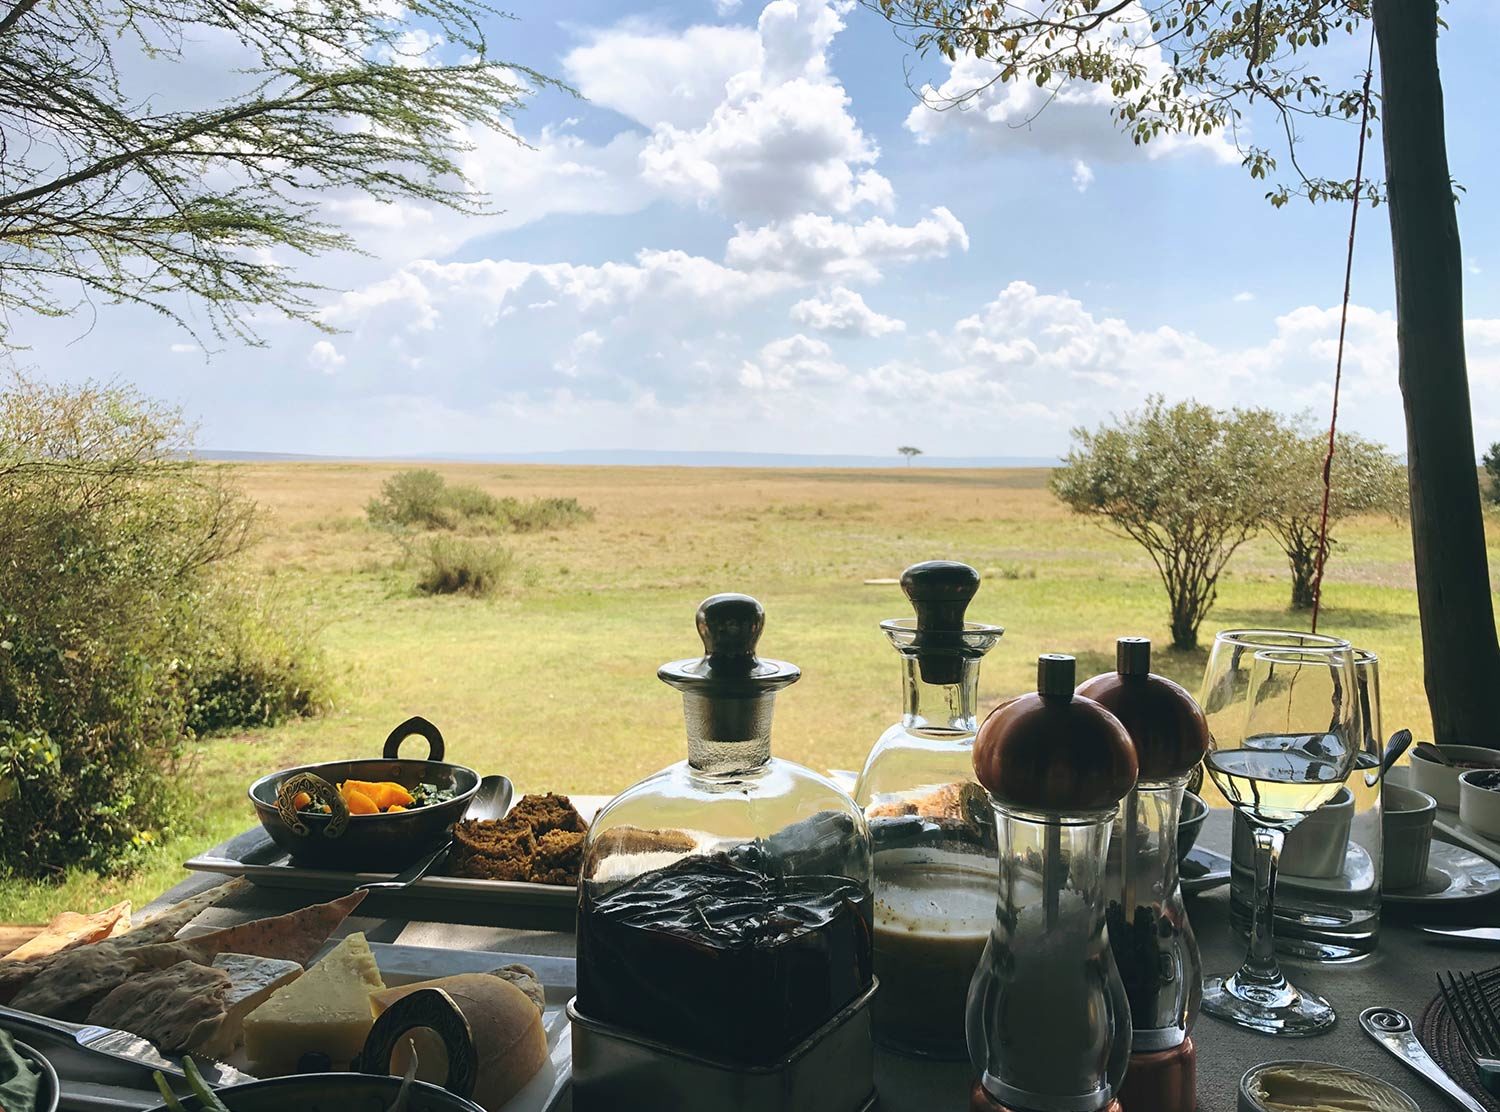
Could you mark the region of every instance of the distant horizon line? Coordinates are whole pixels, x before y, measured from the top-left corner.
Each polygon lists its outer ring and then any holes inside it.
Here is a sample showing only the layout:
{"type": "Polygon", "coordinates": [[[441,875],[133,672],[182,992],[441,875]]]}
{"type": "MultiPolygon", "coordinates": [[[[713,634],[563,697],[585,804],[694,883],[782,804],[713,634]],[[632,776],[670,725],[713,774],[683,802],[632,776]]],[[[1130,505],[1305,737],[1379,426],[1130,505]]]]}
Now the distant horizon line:
{"type": "Polygon", "coordinates": [[[832,468],[961,469],[1010,469],[1055,468],[1063,462],[1056,456],[947,456],[920,454],[908,462],[905,457],[853,454],[627,449],[584,449],[523,453],[423,453],[384,455],[259,451],[204,448],[190,451],[191,457],[218,462],[314,462],[571,464],[585,466],[673,466],[696,467],[832,468]]]}

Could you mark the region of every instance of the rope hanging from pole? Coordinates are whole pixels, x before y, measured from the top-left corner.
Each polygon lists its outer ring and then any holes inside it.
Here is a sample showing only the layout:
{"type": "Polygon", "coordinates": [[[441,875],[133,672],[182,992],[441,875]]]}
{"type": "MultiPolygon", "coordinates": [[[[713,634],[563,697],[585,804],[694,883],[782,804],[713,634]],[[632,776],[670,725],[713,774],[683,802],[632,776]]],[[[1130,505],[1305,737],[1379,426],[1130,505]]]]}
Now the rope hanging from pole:
{"type": "Polygon", "coordinates": [[[1328,548],[1328,533],[1332,480],[1332,468],[1336,447],[1336,434],[1347,321],[1351,297],[1352,269],[1368,125],[1375,41],[1372,29],[1367,67],[1363,80],[1362,101],[1357,160],[1352,200],[1333,394],[1327,449],[1322,470],[1323,489],[1315,572],[1312,588],[1313,598],[1311,630],[1316,633],[1321,606],[1321,591],[1328,548]]]}

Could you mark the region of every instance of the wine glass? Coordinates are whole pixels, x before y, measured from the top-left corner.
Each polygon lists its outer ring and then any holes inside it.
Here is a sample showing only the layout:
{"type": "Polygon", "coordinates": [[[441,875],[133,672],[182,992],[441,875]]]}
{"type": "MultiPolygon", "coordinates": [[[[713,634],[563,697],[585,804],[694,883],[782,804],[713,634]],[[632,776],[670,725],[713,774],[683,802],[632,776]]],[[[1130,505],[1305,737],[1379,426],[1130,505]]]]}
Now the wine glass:
{"type": "Polygon", "coordinates": [[[1205,979],[1202,1010],[1237,1025],[1275,1035],[1311,1035],[1332,1026],[1337,1016],[1329,1001],[1291,985],[1282,974],[1273,951],[1274,891],[1279,857],[1287,832],[1340,791],[1360,749],[1361,731],[1353,648],[1343,639],[1285,631],[1233,630],[1217,635],[1205,677],[1203,701],[1212,736],[1204,767],[1223,795],[1247,821],[1255,841],[1255,884],[1249,950],[1243,965],[1231,976],[1205,979]]]}

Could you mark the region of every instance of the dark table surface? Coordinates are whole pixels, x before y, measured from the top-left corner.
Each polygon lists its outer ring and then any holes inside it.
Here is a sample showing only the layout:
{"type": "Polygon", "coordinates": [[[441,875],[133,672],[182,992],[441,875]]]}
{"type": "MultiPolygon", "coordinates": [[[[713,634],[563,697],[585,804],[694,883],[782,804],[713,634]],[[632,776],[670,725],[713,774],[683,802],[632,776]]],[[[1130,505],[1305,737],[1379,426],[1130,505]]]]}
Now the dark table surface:
{"type": "MultiPolygon", "coordinates": [[[[1198,1048],[1199,1096],[1201,1112],[1234,1112],[1241,1075],[1252,1065],[1270,1060],[1307,1059],[1338,1063],[1384,1078],[1410,1094],[1422,1109],[1438,1112],[1455,1106],[1377,1045],[1360,1028],[1357,1015],[1368,1006],[1401,1008],[1417,1025],[1437,990],[1435,975],[1439,969],[1476,970],[1500,966],[1500,949],[1459,948],[1433,943],[1413,928],[1414,924],[1500,925],[1499,895],[1460,904],[1385,908],[1377,953],[1359,962],[1335,966],[1285,959],[1289,979],[1333,1001],[1341,1018],[1331,1032],[1305,1039],[1284,1039],[1258,1034],[1203,1016],[1192,1033],[1198,1048]]],[[[340,932],[363,931],[372,942],[569,957],[575,952],[572,934],[457,925],[422,920],[415,909],[412,918],[351,918],[340,932]]],[[[966,1107],[967,1067],[937,1066],[877,1055],[877,1085],[883,1094],[881,1109],[959,1110],[966,1107]]],[[[1187,901],[1207,973],[1232,972],[1245,953],[1230,927],[1227,885],[1187,901]]],[[[225,905],[211,909],[197,922],[214,927],[277,913],[325,898],[311,892],[270,888],[254,888],[225,905]]],[[[1199,843],[1222,852],[1229,850],[1229,813],[1217,810],[1209,815],[1199,843]]],[[[200,874],[183,882],[156,901],[161,906],[221,881],[222,877],[200,874]]]]}

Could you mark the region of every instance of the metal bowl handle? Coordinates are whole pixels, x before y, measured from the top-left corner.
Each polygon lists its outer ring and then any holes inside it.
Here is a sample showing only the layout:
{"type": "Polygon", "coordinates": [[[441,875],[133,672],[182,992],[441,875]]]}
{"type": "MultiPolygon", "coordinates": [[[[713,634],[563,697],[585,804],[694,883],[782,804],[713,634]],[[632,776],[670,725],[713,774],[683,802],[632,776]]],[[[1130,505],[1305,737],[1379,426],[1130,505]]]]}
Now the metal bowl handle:
{"type": "Polygon", "coordinates": [[[464,1099],[472,1097],[477,1081],[477,1055],[469,1022],[449,994],[440,989],[430,988],[416,991],[395,1001],[375,1022],[354,1065],[360,1073],[389,1076],[391,1072],[391,1059],[402,1037],[412,1030],[425,1028],[434,1031],[444,1044],[448,1060],[448,1073],[443,1085],[446,1090],[464,1099]]]}
{"type": "Polygon", "coordinates": [[[294,801],[297,794],[305,791],[313,800],[325,803],[330,809],[329,821],[323,828],[323,836],[332,839],[340,837],[348,827],[350,814],[347,804],[338,790],[326,780],[312,772],[299,772],[285,779],[278,785],[275,803],[278,814],[287,828],[297,837],[309,837],[311,830],[296,807],[294,801]]]}
{"type": "Polygon", "coordinates": [[[429,744],[428,761],[442,762],[445,754],[445,744],[442,734],[434,724],[419,716],[413,716],[394,728],[386,739],[383,752],[384,760],[398,760],[399,750],[403,742],[410,736],[418,735],[426,739],[429,744]]]}

